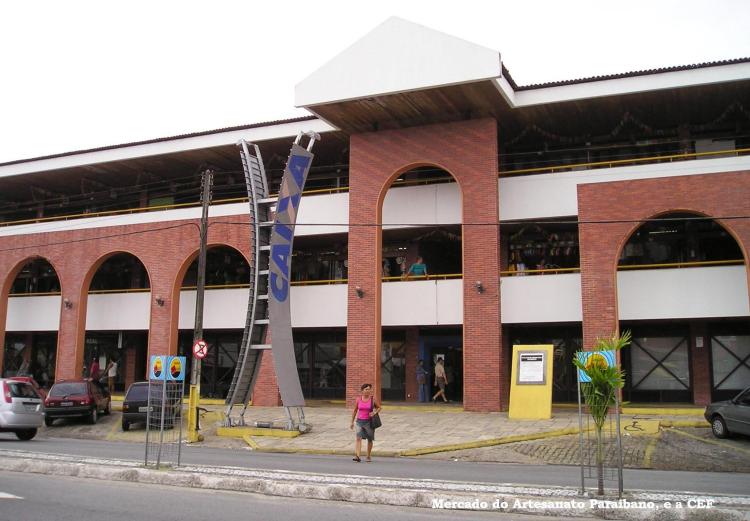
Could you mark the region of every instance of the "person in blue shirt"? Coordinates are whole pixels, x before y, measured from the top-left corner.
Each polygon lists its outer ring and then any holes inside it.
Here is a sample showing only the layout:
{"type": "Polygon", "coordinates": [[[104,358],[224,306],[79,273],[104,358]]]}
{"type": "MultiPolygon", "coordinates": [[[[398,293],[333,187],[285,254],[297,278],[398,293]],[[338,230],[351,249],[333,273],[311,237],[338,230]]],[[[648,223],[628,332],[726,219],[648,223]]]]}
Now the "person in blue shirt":
{"type": "Polygon", "coordinates": [[[418,364],[416,371],[416,375],[418,387],[418,402],[428,402],[428,380],[430,373],[424,366],[424,361],[419,359],[418,364]]]}
{"type": "Polygon", "coordinates": [[[428,276],[426,264],[423,261],[422,257],[420,256],[416,258],[416,262],[411,265],[406,275],[406,279],[407,278],[412,275],[419,276],[428,276]]]}

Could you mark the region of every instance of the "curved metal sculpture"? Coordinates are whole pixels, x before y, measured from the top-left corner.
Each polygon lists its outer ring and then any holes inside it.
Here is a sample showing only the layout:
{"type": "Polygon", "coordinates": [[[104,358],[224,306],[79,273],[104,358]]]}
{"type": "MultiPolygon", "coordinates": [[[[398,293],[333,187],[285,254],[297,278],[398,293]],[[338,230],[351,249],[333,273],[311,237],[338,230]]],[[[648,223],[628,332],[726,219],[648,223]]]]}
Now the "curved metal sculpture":
{"type": "Polygon", "coordinates": [[[259,370],[263,351],[271,347],[279,392],[288,417],[288,428],[305,429],[304,400],[297,370],[292,333],[290,303],[290,269],[295,225],[303,188],[314,156],[311,151],[315,141],[320,139],[317,133],[306,133],[310,140],[306,149],[299,144],[304,134],[300,133],[292,146],[277,200],[268,198],[268,189],[259,149],[253,144],[255,155],[251,154],[245,141],[240,142],[250,205],[250,214],[254,238],[254,250],[251,254],[251,280],[247,319],[237,365],[227,399],[226,424],[231,425],[232,406],[242,404],[243,408],[237,424],[244,425],[244,416],[259,370]],[[272,345],[265,343],[269,321],[271,328],[272,345]],[[275,221],[269,222],[270,207],[276,204],[275,221]],[[292,407],[297,409],[298,417],[295,422],[291,413],[292,407]]]}

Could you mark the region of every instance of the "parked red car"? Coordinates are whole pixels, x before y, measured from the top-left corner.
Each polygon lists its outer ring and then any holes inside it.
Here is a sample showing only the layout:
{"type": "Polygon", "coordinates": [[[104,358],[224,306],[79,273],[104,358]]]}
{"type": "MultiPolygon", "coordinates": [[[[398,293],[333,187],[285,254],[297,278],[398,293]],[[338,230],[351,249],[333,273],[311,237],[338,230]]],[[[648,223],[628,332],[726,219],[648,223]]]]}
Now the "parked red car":
{"type": "Polygon", "coordinates": [[[44,399],[47,397],[47,391],[41,387],[39,385],[33,377],[29,376],[12,376],[14,377],[9,377],[9,379],[17,381],[25,382],[30,384],[41,398],[44,399]]]}
{"type": "Polygon", "coordinates": [[[90,379],[82,380],[65,380],[55,383],[51,388],[45,401],[45,424],[50,427],[56,418],[85,417],[89,423],[96,424],[99,413],[109,414],[111,409],[111,402],[110,395],[90,379]]]}

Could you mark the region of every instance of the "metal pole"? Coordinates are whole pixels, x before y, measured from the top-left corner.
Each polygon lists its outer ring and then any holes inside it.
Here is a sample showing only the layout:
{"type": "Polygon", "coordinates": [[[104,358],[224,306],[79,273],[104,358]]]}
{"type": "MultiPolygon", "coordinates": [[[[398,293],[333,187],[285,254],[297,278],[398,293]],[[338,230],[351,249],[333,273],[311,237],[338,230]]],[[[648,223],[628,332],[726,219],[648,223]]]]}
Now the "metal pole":
{"type": "Polygon", "coordinates": [[[579,438],[580,464],[581,486],[580,491],[581,495],[585,494],[585,479],[584,464],[585,460],[584,451],[583,430],[583,426],[582,413],[583,415],[581,396],[581,383],[578,374],[578,370],[576,370],[578,401],[579,438]]]}
{"type": "MultiPolygon", "coordinates": [[[[213,179],[213,171],[207,168],[202,175],[202,213],[200,225],[200,245],[198,263],[194,333],[193,343],[203,338],[203,315],[205,282],[208,219],[209,207],[212,195],[211,191],[213,179]]],[[[189,408],[188,442],[202,441],[202,436],[197,433],[197,426],[201,372],[201,359],[194,357],[191,372],[191,382],[189,408]]]]}

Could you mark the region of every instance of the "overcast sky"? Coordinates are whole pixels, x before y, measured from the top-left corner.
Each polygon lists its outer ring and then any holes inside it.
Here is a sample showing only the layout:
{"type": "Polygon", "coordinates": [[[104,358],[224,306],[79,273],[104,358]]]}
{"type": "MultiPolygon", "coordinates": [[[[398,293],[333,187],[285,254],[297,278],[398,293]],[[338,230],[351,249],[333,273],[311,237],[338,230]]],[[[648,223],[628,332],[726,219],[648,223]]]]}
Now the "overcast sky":
{"type": "Polygon", "coordinates": [[[174,2],[133,0],[127,1],[0,1],[0,162],[302,115],[306,112],[294,108],[293,86],[390,16],[398,16],[499,51],[505,64],[519,85],[750,56],[750,1],[740,0],[517,1],[431,0],[345,0],[295,0],[174,2]]]}

